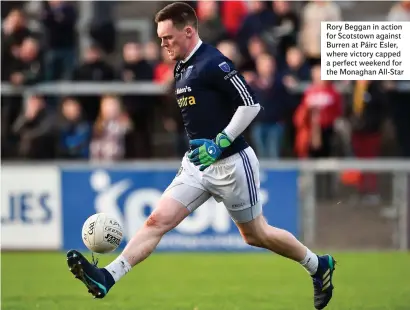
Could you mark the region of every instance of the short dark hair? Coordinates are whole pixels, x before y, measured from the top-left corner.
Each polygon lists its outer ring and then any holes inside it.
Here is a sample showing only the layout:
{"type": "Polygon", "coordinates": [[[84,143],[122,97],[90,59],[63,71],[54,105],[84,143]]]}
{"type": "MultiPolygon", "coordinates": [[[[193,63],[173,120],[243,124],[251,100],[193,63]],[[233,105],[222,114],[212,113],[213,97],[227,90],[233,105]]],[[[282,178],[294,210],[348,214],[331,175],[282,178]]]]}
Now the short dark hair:
{"type": "Polygon", "coordinates": [[[158,23],[167,20],[171,20],[177,29],[181,29],[186,26],[189,25],[198,30],[198,21],[195,10],[189,5],[183,2],[175,2],[166,6],[157,13],[155,17],[155,22],[158,23]]]}

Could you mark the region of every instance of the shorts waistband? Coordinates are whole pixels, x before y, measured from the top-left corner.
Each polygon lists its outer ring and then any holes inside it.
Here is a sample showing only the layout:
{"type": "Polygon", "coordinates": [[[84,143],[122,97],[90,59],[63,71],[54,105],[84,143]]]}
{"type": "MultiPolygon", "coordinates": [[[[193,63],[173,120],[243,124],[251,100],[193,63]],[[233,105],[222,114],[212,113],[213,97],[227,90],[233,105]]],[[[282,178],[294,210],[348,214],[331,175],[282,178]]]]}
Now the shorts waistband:
{"type": "Polygon", "coordinates": [[[214,163],[213,165],[217,166],[227,164],[235,161],[241,157],[241,154],[239,153],[244,153],[250,148],[248,145],[248,147],[236,153],[225,158],[219,160],[214,163]]]}
{"type": "MultiPolygon", "coordinates": [[[[241,153],[245,153],[249,148],[250,150],[250,146],[249,146],[244,149],[237,152],[232,155],[222,158],[218,160],[214,163],[211,165],[216,166],[218,166],[227,164],[235,161],[241,157],[241,153]]],[[[189,152],[186,152],[184,156],[189,160],[188,156],[189,152]]]]}

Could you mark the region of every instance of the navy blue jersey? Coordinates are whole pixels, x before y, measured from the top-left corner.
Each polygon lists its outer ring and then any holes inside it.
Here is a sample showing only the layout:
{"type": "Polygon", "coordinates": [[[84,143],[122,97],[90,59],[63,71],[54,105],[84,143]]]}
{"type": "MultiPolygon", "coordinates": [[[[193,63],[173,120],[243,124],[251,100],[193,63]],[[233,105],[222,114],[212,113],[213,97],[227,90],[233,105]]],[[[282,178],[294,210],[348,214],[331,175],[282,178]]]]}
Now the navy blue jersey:
{"type": "MultiPolygon", "coordinates": [[[[189,60],[184,63],[180,61],[176,64],[174,72],[176,88],[175,91],[178,105],[181,110],[184,125],[189,139],[214,139],[218,133],[222,132],[231,120],[237,108],[242,105],[253,105],[258,103],[253,92],[244,79],[235,68],[232,62],[221,53],[214,47],[203,42],[198,49],[189,60]]],[[[225,150],[221,157],[224,158],[244,149],[249,146],[242,135],[237,137],[230,147],[225,150]]]]}

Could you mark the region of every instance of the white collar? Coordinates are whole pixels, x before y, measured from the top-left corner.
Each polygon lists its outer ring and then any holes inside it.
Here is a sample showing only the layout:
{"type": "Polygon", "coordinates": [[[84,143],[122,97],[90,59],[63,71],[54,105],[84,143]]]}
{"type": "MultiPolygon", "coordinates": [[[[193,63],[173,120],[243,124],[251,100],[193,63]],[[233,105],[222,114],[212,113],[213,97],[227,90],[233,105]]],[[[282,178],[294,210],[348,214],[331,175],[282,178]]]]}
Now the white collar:
{"type": "Polygon", "coordinates": [[[201,39],[199,39],[198,42],[194,48],[191,52],[185,59],[180,62],[185,63],[194,55],[194,54],[199,48],[200,47],[202,43],[201,39]]]}

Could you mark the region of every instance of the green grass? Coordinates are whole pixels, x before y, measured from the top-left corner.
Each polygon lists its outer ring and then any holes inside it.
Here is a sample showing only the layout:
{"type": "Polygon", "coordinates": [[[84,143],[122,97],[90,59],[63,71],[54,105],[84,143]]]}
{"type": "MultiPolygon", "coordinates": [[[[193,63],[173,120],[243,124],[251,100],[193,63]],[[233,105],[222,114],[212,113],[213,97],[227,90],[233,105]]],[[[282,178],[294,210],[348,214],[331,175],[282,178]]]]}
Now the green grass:
{"type": "MultiPolygon", "coordinates": [[[[34,310],[38,309],[63,310],[114,310],[138,309],[145,310],[256,310],[263,309],[304,310],[313,309],[312,296],[312,284],[308,275],[298,264],[267,253],[259,254],[156,254],[138,266],[118,283],[103,300],[94,300],[80,281],[76,280],[68,270],[64,253],[3,253],[1,258],[2,262],[2,310],[34,310]]],[[[406,310],[410,309],[410,255],[406,253],[339,253],[335,255],[337,263],[334,280],[335,287],[334,297],[326,310],[378,310],[385,309],[406,310]]],[[[104,256],[99,258],[101,267],[107,264],[114,256],[104,256]]]]}

